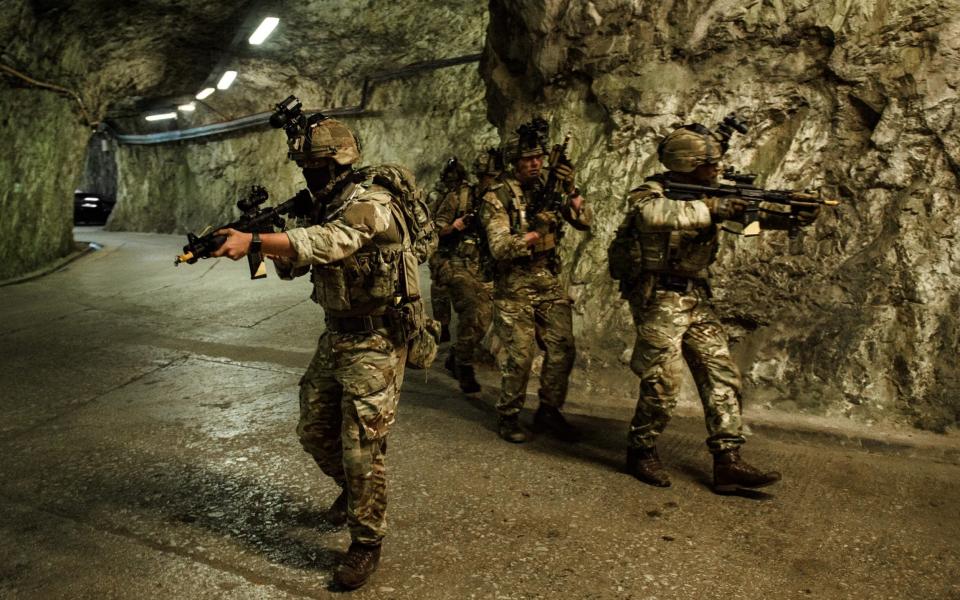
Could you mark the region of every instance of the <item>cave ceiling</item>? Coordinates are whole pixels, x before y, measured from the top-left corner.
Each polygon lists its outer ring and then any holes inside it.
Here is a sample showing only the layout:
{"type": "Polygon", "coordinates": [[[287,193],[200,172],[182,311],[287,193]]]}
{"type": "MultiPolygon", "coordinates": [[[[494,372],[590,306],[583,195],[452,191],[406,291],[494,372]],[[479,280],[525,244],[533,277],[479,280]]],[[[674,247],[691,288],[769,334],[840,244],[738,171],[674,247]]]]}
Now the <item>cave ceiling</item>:
{"type": "Polygon", "coordinates": [[[326,107],[342,102],[358,102],[364,76],[422,61],[478,53],[483,45],[481,28],[467,25],[484,18],[486,4],[462,0],[433,4],[414,1],[303,0],[296,2],[233,2],[202,0],[149,0],[120,3],[101,0],[55,1],[14,1],[0,8],[3,38],[2,62],[36,79],[76,90],[88,106],[92,120],[109,120],[118,130],[147,130],[140,117],[146,111],[164,110],[189,101],[204,87],[214,86],[224,70],[236,70],[239,74],[231,89],[214,93],[186,120],[195,124],[213,122],[263,111],[290,93],[300,94],[308,107],[326,107]],[[280,17],[280,25],[261,47],[248,44],[247,39],[265,15],[280,17]]]}

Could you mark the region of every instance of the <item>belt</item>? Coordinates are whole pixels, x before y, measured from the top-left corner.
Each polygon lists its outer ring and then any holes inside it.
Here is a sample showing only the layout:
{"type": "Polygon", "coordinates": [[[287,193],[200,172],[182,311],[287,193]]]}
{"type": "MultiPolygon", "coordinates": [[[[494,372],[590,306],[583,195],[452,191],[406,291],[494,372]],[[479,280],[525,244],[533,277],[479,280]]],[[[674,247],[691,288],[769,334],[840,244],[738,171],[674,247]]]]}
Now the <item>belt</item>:
{"type": "Polygon", "coordinates": [[[389,320],[380,314],[375,316],[339,317],[326,317],[326,326],[329,331],[340,333],[355,333],[372,331],[380,329],[389,329],[389,320]]]}
{"type": "Polygon", "coordinates": [[[512,259],[510,262],[518,265],[530,265],[539,263],[554,257],[555,253],[555,249],[551,249],[538,252],[534,252],[528,256],[523,256],[512,259]]]}
{"type": "Polygon", "coordinates": [[[688,293],[698,288],[710,290],[706,280],[701,278],[694,278],[660,273],[656,277],[656,288],[679,292],[688,293]]]}

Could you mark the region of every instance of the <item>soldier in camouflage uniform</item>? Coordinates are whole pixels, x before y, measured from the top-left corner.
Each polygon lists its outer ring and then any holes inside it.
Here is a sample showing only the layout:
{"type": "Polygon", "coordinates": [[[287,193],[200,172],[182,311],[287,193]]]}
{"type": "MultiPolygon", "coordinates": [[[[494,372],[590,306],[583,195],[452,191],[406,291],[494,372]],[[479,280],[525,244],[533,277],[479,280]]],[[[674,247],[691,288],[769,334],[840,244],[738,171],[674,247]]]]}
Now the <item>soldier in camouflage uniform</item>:
{"type": "Polygon", "coordinates": [[[318,348],[300,384],[300,419],[296,430],[303,448],[342,490],[329,512],[331,520],[347,522],[353,541],[334,579],[347,589],[362,586],[378,565],[381,541],[386,530],[386,479],[384,463],[388,434],[395,419],[408,345],[388,312],[397,294],[419,297],[416,271],[406,270],[403,284],[398,283],[410,253],[406,225],[397,209],[395,193],[352,167],[360,158],[359,144],[350,129],[331,118],[311,124],[305,137],[291,140],[289,156],[300,166],[315,201],[315,212],[304,225],[281,233],[250,234],[227,229],[228,239],[214,255],[237,259],[257,249],[274,259],[280,278],[289,279],[310,272],[314,288],[312,299],[324,309],[326,330],[319,339],[318,348]]]}
{"type": "MultiPolygon", "coordinates": [[[[719,226],[725,220],[741,220],[746,203],[737,199],[704,197],[700,200],[676,200],[665,197],[662,181],[702,185],[716,185],[724,140],[702,125],[689,125],[672,132],[658,147],[659,159],[670,171],[650,178],[629,194],[630,208],[610,251],[611,274],[619,270],[622,291],[629,302],[638,333],[630,365],[640,379],[640,395],[628,437],[627,470],[645,483],[667,488],[671,482],[657,454],[656,441],[666,426],[679,397],[685,361],[693,374],[703,406],[708,434],[707,445],[714,457],[714,489],[719,492],[730,491],[740,486],[753,488],[773,484],[781,478],[778,472],[762,472],[740,459],[739,448],[743,443],[740,396],[740,374],[730,355],[726,336],[711,304],[707,270],[717,255],[719,226]],[[626,241],[629,252],[615,252],[618,242],[626,241]]],[[[790,224],[790,213],[784,214],[771,206],[761,211],[760,223],[766,229],[787,229],[790,224]]],[[[803,225],[816,219],[816,212],[804,212],[793,216],[803,225]]]]}
{"type": "Polygon", "coordinates": [[[534,420],[535,427],[549,432],[566,441],[575,441],[579,434],[560,412],[567,395],[569,377],[575,358],[575,343],[572,328],[572,300],[558,278],[559,266],[557,247],[564,220],[580,230],[588,230],[592,214],[573,185],[574,170],[572,165],[565,163],[550,165],[559,179],[566,182],[569,194],[559,211],[545,211],[527,218],[527,206],[534,202],[544,184],[542,173],[546,150],[543,141],[521,136],[512,149],[513,174],[505,172],[484,194],[480,211],[480,218],[488,250],[495,264],[493,332],[502,344],[505,356],[500,365],[502,382],[497,408],[499,416],[499,435],[508,442],[521,443],[528,439],[517,418],[525,400],[527,385],[537,345],[545,352],[540,379],[539,404],[534,420]]]}
{"type": "MultiPolygon", "coordinates": [[[[443,280],[443,275],[445,264],[448,259],[442,252],[437,252],[432,256],[429,264],[431,276],[431,305],[433,317],[441,323],[442,328],[440,342],[446,342],[450,340],[450,333],[449,329],[452,316],[452,297],[443,280]]],[[[448,194],[468,186],[466,170],[455,156],[447,161],[435,186],[428,196],[428,205],[432,215],[436,215],[438,209],[448,194]]],[[[451,349],[446,366],[452,371],[456,370],[453,361],[454,354],[451,349]]]]}
{"type": "Polygon", "coordinates": [[[436,256],[440,256],[438,274],[452,299],[458,320],[456,340],[453,350],[456,375],[462,392],[470,394],[478,392],[482,389],[476,379],[473,364],[474,356],[490,323],[492,314],[492,285],[485,281],[481,273],[479,239],[479,225],[476,213],[481,196],[502,170],[498,160],[499,154],[492,149],[483,153],[475,162],[475,172],[480,182],[476,186],[462,185],[448,193],[435,212],[434,225],[439,232],[440,242],[436,256]]]}

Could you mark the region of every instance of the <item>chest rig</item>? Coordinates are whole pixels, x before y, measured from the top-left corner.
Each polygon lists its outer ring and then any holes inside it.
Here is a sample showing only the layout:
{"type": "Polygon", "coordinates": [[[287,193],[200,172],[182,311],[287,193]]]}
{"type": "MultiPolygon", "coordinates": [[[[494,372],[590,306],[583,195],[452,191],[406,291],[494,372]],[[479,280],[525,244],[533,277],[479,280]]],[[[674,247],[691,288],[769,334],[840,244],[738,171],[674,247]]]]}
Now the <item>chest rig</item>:
{"type": "Polygon", "coordinates": [[[417,268],[418,261],[412,250],[410,234],[401,211],[387,191],[368,181],[351,184],[343,193],[344,200],[325,219],[326,224],[335,221],[356,202],[375,202],[388,207],[392,216],[390,228],[378,234],[371,241],[343,260],[323,265],[313,265],[311,276],[314,288],[311,298],[323,307],[328,316],[337,317],[381,315],[389,308],[420,296],[417,268]],[[374,194],[361,198],[365,194],[374,194]]]}
{"type": "Polygon", "coordinates": [[[523,234],[533,231],[540,233],[540,238],[531,248],[533,260],[546,260],[552,263],[556,263],[556,249],[562,238],[563,232],[562,221],[559,214],[550,212],[528,218],[526,214],[528,205],[533,201],[537,190],[524,190],[516,179],[512,177],[504,177],[503,185],[496,189],[497,196],[508,215],[512,234],[523,234]]]}

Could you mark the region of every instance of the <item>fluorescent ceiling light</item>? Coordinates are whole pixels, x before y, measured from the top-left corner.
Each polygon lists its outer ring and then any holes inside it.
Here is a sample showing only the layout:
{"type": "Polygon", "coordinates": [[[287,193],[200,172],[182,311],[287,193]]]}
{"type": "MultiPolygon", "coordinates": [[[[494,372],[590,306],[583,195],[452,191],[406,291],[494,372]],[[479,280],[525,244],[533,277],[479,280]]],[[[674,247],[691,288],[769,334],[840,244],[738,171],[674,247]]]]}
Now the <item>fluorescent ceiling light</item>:
{"type": "Polygon", "coordinates": [[[265,40],[273,31],[279,23],[279,19],[275,17],[267,17],[260,24],[248,40],[251,45],[261,45],[265,40]]]}
{"type": "Polygon", "coordinates": [[[203,100],[209,96],[214,93],[215,89],[210,87],[204,89],[194,97],[198,100],[203,100]]]}
{"type": "Polygon", "coordinates": [[[218,82],[216,87],[220,90],[227,90],[231,85],[237,76],[237,72],[231,70],[224,73],[218,82]]]}
{"type": "Polygon", "coordinates": [[[185,112],[190,112],[194,111],[196,107],[196,103],[195,102],[191,102],[186,104],[177,106],[178,110],[185,112]]]}
{"type": "Polygon", "coordinates": [[[148,121],[155,121],[173,119],[177,118],[177,112],[170,112],[168,113],[163,113],[148,115],[144,118],[148,121]]]}

